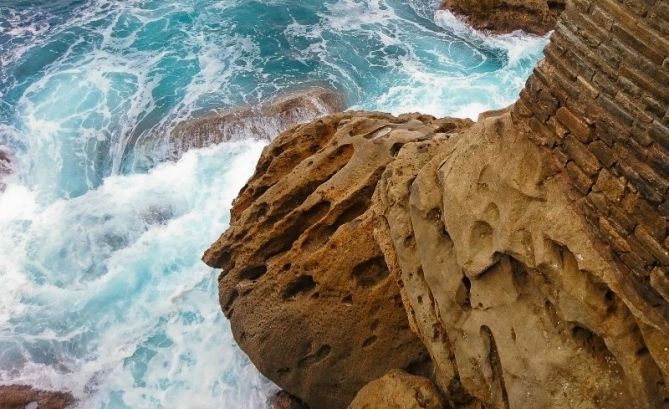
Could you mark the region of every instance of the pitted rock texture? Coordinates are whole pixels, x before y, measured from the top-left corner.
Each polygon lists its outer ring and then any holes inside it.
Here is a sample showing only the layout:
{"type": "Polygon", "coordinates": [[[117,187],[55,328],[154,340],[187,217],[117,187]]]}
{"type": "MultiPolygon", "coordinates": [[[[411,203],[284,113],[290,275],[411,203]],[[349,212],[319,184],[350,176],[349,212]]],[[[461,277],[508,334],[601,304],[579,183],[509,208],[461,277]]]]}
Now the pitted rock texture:
{"type": "Polygon", "coordinates": [[[75,403],[74,398],[69,393],[40,391],[24,385],[10,385],[8,386],[0,386],[0,409],[22,409],[26,408],[45,409],[64,409],[70,407],[75,403]]]}
{"type": "Polygon", "coordinates": [[[442,7],[451,11],[455,14],[462,16],[475,28],[500,33],[507,33],[517,30],[521,30],[536,34],[543,35],[554,29],[559,16],[565,9],[567,0],[444,0],[442,7]]]}
{"type": "Polygon", "coordinates": [[[270,409],[308,409],[308,407],[302,403],[299,399],[291,395],[284,391],[278,391],[270,400],[270,409]]]}
{"type": "Polygon", "coordinates": [[[661,408],[669,402],[666,386],[668,356],[655,353],[667,349],[667,335],[651,340],[646,336],[647,323],[634,312],[635,299],[628,299],[622,294],[621,271],[615,260],[598,251],[599,241],[591,232],[588,221],[574,208],[567,178],[550,159],[550,153],[530,142],[508,113],[484,119],[468,131],[432,147],[425,142],[406,145],[387,168],[376,191],[373,207],[378,215],[376,236],[392,272],[399,275],[403,296],[412,323],[434,360],[438,384],[454,406],[477,403],[487,408],[661,408]]]}
{"type": "Polygon", "coordinates": [[[381,378],[371,382],[361,389],[347,409],[444,409],[444,401],[439,391],[429,379],[423,377],[411,375],[403,371],[395,369],[389,372],[381,378]]]}
{"type": "Polygon", "coordinates": [[[174,160],[179,158],[187,151],[194,148],[199,148],[223,142],[253,139],[269,141],[282,132],[300,123],[311,121],[323,116],[343,111],[345,107],[343,96],[335,91],[319,87],[312,87],[283,94],[259,104],[226,111],[216,111],[197,118],[185,120],[177,125],[168,136],[168,140],[166,144],[161,140],[154,140],[150,138],[139,142],[149,144],[158,142],[158,146],[149,147],[148,151],[160,151],[162,145],[167,146],[166,159],[174,160]]]}
{"type": "Polygon", "coordinates": [[[390,275],[382,253],[373,236],[373,214],[369,208],[373,192],[382,173],[404,144],[425,139],[444,139],[448,134],[469,126],[472,121],[442,119],[419,115],[408,115],[397,118],[384,114],[350,112],[326,117],[312,123],[295,127],[276,138],[263,152],[254,175],[234,202],[230,228],[204,255],[207,265],[224,269],[219,281],[221,305],[232,326],[235,339],[261,372],[314,409],[344,409],[363,385],[394,368],[409,368],[425,359],[426,351],[410,329],[394,277],[390,275]]]}

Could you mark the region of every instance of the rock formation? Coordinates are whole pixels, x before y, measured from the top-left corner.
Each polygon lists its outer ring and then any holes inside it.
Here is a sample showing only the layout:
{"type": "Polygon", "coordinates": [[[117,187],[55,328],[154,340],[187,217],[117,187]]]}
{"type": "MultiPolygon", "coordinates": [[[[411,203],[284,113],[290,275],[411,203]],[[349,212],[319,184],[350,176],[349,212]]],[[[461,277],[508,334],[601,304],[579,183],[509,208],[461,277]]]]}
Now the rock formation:
{"type": "Polygon", "coordinates": [[[45,409],[64,409],[74,404],[74,399],[70,394],[58,392],[47,392],[34,389],[28,386],[18,385],[12,385],[10,386],[0,386],[0,409],[22,409],[26,408],[45,409]]]}
{"type": "Polygon", "coordinates": [[[444,0],[442,7],[451,11],[455,14],[462,17],[476,29],[491,31],[497,33],[507,33],[517,30],[521,30],[535,34],[544,35],[554,28],[558,18],[566,6],[566,0],[444,0]]]}
{"type": "Polygon", "coordinates": [[[410,368],[425,359],[425,349],[410,330],[394,277],[390,276],[380,249],[373,239],[373,217],[369,208],[374,189],[386,166],[405,143],[430,138],[439,139],[470,124],[467,120],[437,120],[430,116],[410,115],[397,118],[384,114],[350,112],[336,115],[291,129],[278,137],[264,150],[254,175],[234,202],[230,229],[205,253],[205,263],[224,270],[219,280],[221,305],[231,324],[237,342],[261,371],[285,390],[300,398],[314,409],[345,408],[363,385],[394,368],[410,368]]]}
{"type": "MultiPolygon", "coordinates": [[[[326,407],[344,408],[361,382],[360,370],[368,380],[410,362],[407,350],[384,346],[376,363],[384,370],[371,377],[377,367],[361,365],[359,348],[344,356],[324,354],[330,377],[283,362],[320,351],[314,340],[327,339],[327,345],[365,344],[370,316],[367,304],[387,309],[379,327],[401,322],[388,299],[400,296],[409,324],[431,356],[435,383],[452,407],[489,408],[669,408],[669,54],[669,2],[657,0],[573,0],[558,22],[544,60],[537,66],[516,104],[506,110],[484,114],[475,125],[414,115],[397,118],[357,112],[326,118],[285,133],[266,148],[255,175],[234,204],[231,229],[205,255],[209,264],[224,268],[220,297],[242,346],[266,375],[316,408],[325,407],[319,397],[344,394],[326,407]],[[354,266],[369,260],[383,272],[383,297],[358,289],[348,298],[338,297],[365,282],[354,266]],[[291,288],[307,289],[299,302],[287,305],[279,296],[291,288]],[[323,379],[337,379],[343,368],[356,382],[322,385],[323,379]],[[360,197],[366,198],[350,218],[341,216],[360,197]],[[351,301],[362,309],[341,315],[341,304],[351,301]],[[302,351],[295,348],[296,339],[312,341],[302,351]],[[290,369],[289,376],[276,372],[276,364],[290,369]],[[326,391],[316,396],[313,384],[326,391]],[[399,286],[392,288],[388,270],[399,286]]],[[[375,339],[375,347],[400,339],[390,331],[375,339]]]]}
{"type": "MultiPolygon", "coordinates": [[[[344,107],[343,96],[333,91],[318,87],[312,87],[283,94],[257,105],[243,107],[227,111],[216,111],[197,118],[186,120],[176,125],[169,135],[167,158],[172,160],[177,159],[187,151],[194,148],[199,148],[222,142],[244,140],[251,138],[269,141],[283,131],[295,125],[313,120],[322,116],[342,111],[344,107]]],[[[149,144],[155,142],[150,138],[141,143],[149,144]]],[[[159,148],[152,148],[148,151],[154,150],[159,148]]]]}
{"type": "Polygon", "coordinates": [[[361,389],[349,407],[349,409],[444,409],[444,402],[439,392],[429,379],[408,374],[400,370],[395,369],[377,380],[371,382],[361,389]]]}

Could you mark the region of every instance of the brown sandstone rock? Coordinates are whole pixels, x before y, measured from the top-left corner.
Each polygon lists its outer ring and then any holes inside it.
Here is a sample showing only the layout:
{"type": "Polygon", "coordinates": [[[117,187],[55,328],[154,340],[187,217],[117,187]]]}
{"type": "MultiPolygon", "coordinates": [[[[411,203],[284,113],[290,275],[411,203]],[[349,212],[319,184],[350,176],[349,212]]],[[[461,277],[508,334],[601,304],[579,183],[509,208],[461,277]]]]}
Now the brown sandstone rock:
{"type": "Polygon", "coordinates": [[[451,11],[457,15],[463,16],[473,27],[482,30],[487,30],[498,33],[506,33],[519,30],[541,35],[545,34],[554,28],[558,17],[565,8],[566,0],[444,0],[442,7],[451,11]]]}
{"type": "Polygon", "coordinates": [[[443,409],[444,401],[436,387],[426,378],[412,375],[400,370],[392,370],[381,378],[371,382],[362,388],[348,408],[353,409],[443,409]]]}
{"type": "MultiPolygon", "coordinates": [[[[433,158],[423,166],[430,154],[419,151],[420,143],[406,145],[386,170],[376,193],[374,207],[379,214],[376,235],[391,270],[400,276],[405,302],[413,325],[433,357],[440,387],[454,404],[466,403],[472,398],[491,408],[630,408],[661,408],[668,396],[665,383],[667,360],[649,353],[654,348],[645,334],[646,324],[632,313],[634,301],[620,296],[618,264],[598,251],[597,242],[582,214],[575,211],[566,181],[544,151],[529,141],[506,114],[485,119],[468,130],[431,150],[433,158]]],[[[666,338],[656,334],[657,341],[666,344],[666,338]]]]}
{"type": "Polygon", "coordinates": [[[300,398],[313,409],[345,408],[362,386],[393,368],[407,368],[425,358],[424,348],[410,330],[394,278],[390,276],[381,251],[373,239],[373,218],[369,207],[373,191],[383,171],[404,144],[429,138],[444,138],[447,133],[469,125],[466,120],[437,120],[429,116],[409,115],[397,118],[384,114],[351,112],[331,116],[292,129],[279,136],[264,150],[254,175],[234,203],[230,228],[204,255],[206,264],[224,269],[219,281],[221,304],[239,344],[261,371],[288,392],[300,398]]]}
{"type": "Polygon", "coordinates": [[[8,386],[0,386],[0,409],[23,409],[32,403],[36,409],[64,409],[74,404],[74,398],[68,393],[40,391],[24,385],[12,385],[8,386]]]}
{"type": "Polygon", "coordinates": [[[254,106],[244,107],[230,111],[214,112],[199,118],[187,120],[177,125],[170,134],[170,151],[168,156],[172,159],[176,159],[190,149],[203,147],[221,142],[245,139],[270,140],[285,130],[297,124],[310,121],[322,116],[342,111],[344,107],[343,97],[335,92],[324,88],[314,87],[281,95],[265,102],[254,106]]]}

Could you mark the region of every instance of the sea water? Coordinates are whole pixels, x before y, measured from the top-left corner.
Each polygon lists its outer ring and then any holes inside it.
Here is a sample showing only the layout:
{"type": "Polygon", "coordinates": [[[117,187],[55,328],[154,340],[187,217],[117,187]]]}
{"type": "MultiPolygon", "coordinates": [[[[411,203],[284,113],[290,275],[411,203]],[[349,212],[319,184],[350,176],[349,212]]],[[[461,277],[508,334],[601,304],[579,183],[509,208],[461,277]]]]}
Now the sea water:
{"type": "Polygon", "coordinates": [[[326,86],[340,92],[350,108],[402,113],[411,111],[467,117],[512,103],[541,54],[546,38],[515,34],[494,37],[473,31],[429,0],[0,0],[0,146],[11,152],[13,172],[0,199],[0,384],[26,383],[42,388],[73,391],[80,408],[263,408],[275,387],[259,375],[236,345],[217,302],[217,273],[200,262],[200,255],[228,226],[231,201],[250,175],[263,146],[253,139],[190,151],[177,162],[161,162],[156,152],[138,151],[141,147],[161,145],[174,124],[212,109],[224,109],[262,101],[274,95],[312,85],[326,86]],[[137,143],[147,138],[157,143],[137,143]]]}

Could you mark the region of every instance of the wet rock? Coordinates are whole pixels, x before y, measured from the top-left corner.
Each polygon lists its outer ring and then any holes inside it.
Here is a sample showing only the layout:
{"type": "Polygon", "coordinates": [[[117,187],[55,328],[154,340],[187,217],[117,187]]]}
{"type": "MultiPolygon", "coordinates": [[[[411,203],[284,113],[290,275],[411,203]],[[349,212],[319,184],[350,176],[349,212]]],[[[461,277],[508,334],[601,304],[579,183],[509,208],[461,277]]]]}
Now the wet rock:
{"type": "Polygon", "coordinates": [[[75,401],[71,394],[60,392],[51,392],[34,389],[32,387],[23,385],[11,385],[7,386],[0,386],[0,409],[22,409],[26,408],[35,409],[64,409],[69,407],[75,403],[75,401]]]}
{"type": "Polygon", "coordinates": [[[6,187],[5,182],[4,184],[3,179],[12,173],[11,161],[11,157],[8,149],[0,145],[0,192],[4,191],[6,187]]]}
{"type": "Polygon", "coordinates": [[[169,147],[169,158],[178,159],[182,154],[190,149],[203,147],[222,142],[249,139],[264,140],[269,141],[287,129],[297,124],[307,122],[322,116],[342,111],[344,107],[343,97],[336,92],[323,88],[314,87],[285,94],[260,104],[228,111],[214,112],[199,118],[187,120],[177,125],[170,134],[169,147]]]}
{"type": "Polygon", "coordinates": [[[441,138],[472,123],[465,120],[438,120],[430,116],[410,115],[397,118],[384,114],[351,112],[330,116],[292,129],[277,137],[263,152],[254,175],[234,202],[230,228],[204,255],[207,265],[224,269],[219,280],[221,306],[232,325],[235,338],[261,372],[314,409],[345,408],[363,385],[394,368],[407,368],[425,359],[424,348],[410,330],[395,280],[390,274],[380,249],[373,239],[373,217],[369,208],[373,192],[382,173],[405,143],[430,138],[441,138]]]}
{"type": "Polygon", "coordinates": [[[567,0],[444,0],[442,7],[451,11],[455,14],[461,16],[476,29],[491,31],[497,33],[507,33],[517,30],[521,30],[535,34],[544,35],[555,27],[557,19],[565,8],[567,0]]]}
{"type": "Polygon", "coordinates": [[[438,390],[430,380],[426,378],[412,375],[400,370],[392,370],[382,377],[368,384],[360,390],[353,401],[349,406],[349,409],[443,409],[444,401],[438,390]]]}

